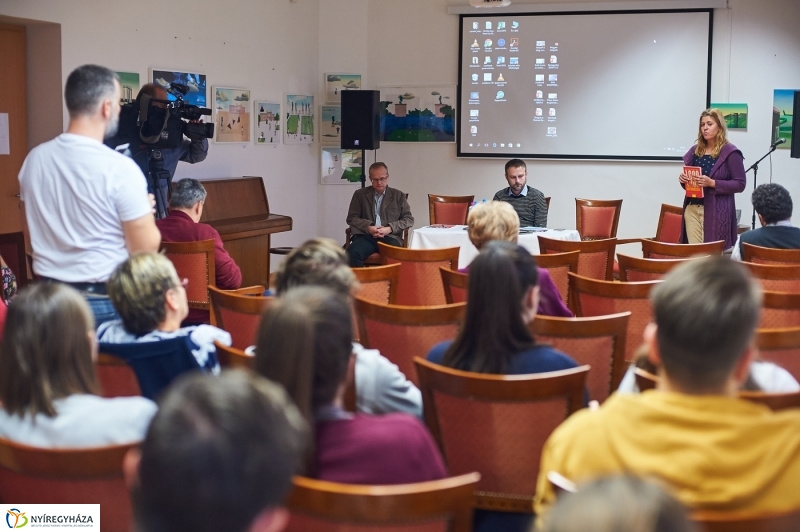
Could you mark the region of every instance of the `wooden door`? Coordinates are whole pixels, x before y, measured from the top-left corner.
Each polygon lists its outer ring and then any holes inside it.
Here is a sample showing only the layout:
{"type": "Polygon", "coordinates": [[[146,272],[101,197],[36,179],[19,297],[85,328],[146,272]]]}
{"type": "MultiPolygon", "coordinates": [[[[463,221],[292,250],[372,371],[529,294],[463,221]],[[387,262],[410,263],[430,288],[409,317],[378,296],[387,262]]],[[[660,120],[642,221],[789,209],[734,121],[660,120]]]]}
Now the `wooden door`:
{"type": "Polygon", "coordinates": [[[23,212],[20,208],[18,175],[28,150],[27,100],[26,95],[26,35],[24,26],[0,24],[0,67],[2,71],[0,78],[0,113],[8,113],[10,151],[10,155],[0,155],[0,233],[23,231],[23,212]]]}

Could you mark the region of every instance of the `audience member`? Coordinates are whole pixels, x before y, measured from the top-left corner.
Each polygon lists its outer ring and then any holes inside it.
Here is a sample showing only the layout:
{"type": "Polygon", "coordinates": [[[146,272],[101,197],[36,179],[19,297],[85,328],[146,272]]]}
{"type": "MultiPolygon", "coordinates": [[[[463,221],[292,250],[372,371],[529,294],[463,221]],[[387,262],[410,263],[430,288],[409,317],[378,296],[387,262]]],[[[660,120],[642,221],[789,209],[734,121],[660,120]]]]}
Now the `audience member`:
{"type": "MultiPolygon", "coordinates": [[[[468,233],[470,241],[480,251],[486,243],[495,240],[502,240],[517,244],[519,232],[519,218],[511,205],[507,203],[498,201],[475,205],[471,210],[468,216],[468,233]]],[[[574,317],[573,313],[566,307],[560,294],[548,271],[537,267],[540,293],[540,297],[537,314],[560,317],[574,317]]],[[[458,271],[466,273],[470,270],[468,266],[458,271]]]]}
{"type": "Polygon", "coordinates": [[[527,185],[527,165],[522,159],[512,159],[505,164],[505,177],[509,186],[499,191],[494,195],[493,200],[506,202],[512,205],[518,216],[520,225],[526,227],[547,227],[547,219],[548,211],[545,196],[541,191],[527,185]]]}
{"type": "MultiPolygon", "coordinates": [[[[205,189],[201,183],[195,179],[185,178],[176,183],[169,201],[170,212],[168,216],[156,221],[164,242],[191,242],[203,240],[214,240],[215,278],[217,289],[230,290],[240,288],[242,281],[242,275],[239,267],[225,249],[220,235],[214,228],[207,224],[198,222],[202,215],[207,194],[205,189]]],[[[208,311],[201,309],[190,309],[186,322],[190,323],[201,323],[208,322],[209,316],[208,311]]]]}
{"type": "Polygon", "coordinates": [[[250,372],[231,370],[216,378],[198,374],[182,377],[167,392],[139,450],[130,451],[125,461],[125,472],[131,491],[138,532],[171,532],[181,530],[197,532],[281,532],[288,520],[288,511],[282,506],[291,486],[291,476],[299,472],[308,435],[307,425],[280,387],[250,372]]]}
{"type": "Polygon", "coordinates": [[[156,404],[142,397],[101,398],[92,361],[97,355],[93,319],[87,303],[76,290],[59,283],[37,283],[22,290],[9,308],[4,338],[0,348],[0,437],[30,446],[49,448],[77,448],[129,443],[141,440],[156,409],[156,404]]]}
{"type": "Polygon", "coordinates": [[[192,351],[200,367],[217,375],[220,371],[214,340],[231,346],[231,335],[225,331],[209,325],[180,326],[188,312],[188,303],[185,289],[172,263],[163,255],[155,253],[140,253],[132,256],[117,267],[108,282],[109,296],[121,319],[105,323],[98,328],[98,340],[102,343],[118,343],[152,342],[184,336],[188,336],[192,343],[192,351]]]}
{"type": "MultiPolygon", "coordinates": [[[[357,342],[353,342],[352,352],[355,357],[356,408],[360,412],[368,414],[380,414],[394,412],[406,412],[422,418],[422,403],[421,394],[415,385],[408,380],[398,367],[383,356],[375,349],[366,349],[357,342]]],[[[317,238],[308,241],[291,252],[281,264],[276,277],[277,292],[280,297],[292,289],[301,286],[322,286],[333,290],[348,300],[352,305],[352,296],[359,284],[347,263],[347,256],[338,244],[331,239],[317,238]]]]}
{"type": "Polygon", "coordinates": [[[732,252],[731,258],[735,260],[742,260],[743,254],[743,243],[769,248],[786,249],[800,249],[800,228],[794,227],[791,222],[793,204],[789,191],[777,183],[761,184],[753,191],[751,201],[760,221],[760,228],[740,234],[732,252]]]}
{"type": "Polygon", "coordinates": [[[2,279],[2,292],[0,292],[0,303],[7,303],[16,295],[17,289],[17,284],[16,277],[13,271],[10,269],[1,256],[0,257],[0,276],[2,279]]]}
{"type": "Polygon", "coordinates": [[[314,424],[315,450],[309,469],[310,474],[324,480],[357,484],[402,484],[440,479],[447,476],[443,461],[430,434],[418,419],[406,413],[394,413],[377,416],[350,413],[343,409],[343,400],[354,360],[352,354],[352,324],[350,307],[344,297],[322,287],[301,287],[292,290],[272,303],[266,310],[260,326],[256,351],[256,368],[259,373],[283,385],[306,418],[314,424]]]}
{"type": "Polygon", "coordinates": [[[693,532],[698,528],[689,520],[687,509],[657,484],[629,475],[600,478],[583,486],[575,493],[567,493],[559,497],[558,501],[547,518],[543,532],[693,532]]]}
{"type": "Polygon", "coordinates": [[[161,238],[152,213],[152,195],[148,201],[146,181],[141,171],[133,161],[102,144],[104,137],[112,135],[117,129],[120,106],[120,85],[117,75],[109,69],[94,65],[83,65],[68,75],[65,90],[66,105],[69,112],[68,131],[30,151],[18,176],[33,250],[33,270],[40,278],[60,281],[69,284],[81,292],[90,304],[97,325],[117,317],[108,298],[105,284],[114,268],[128,257],[129,253],[158,250],[161,238]]]}
{"type": "Polygon", "coordinates": [[[536,513],[542,515],[555,498],[546,476],[552,470],[579,483],[605,473],[626,472],[657,477],[673,488],[678,499],[691,508],[719,511],[782,512],[800,508],[800,491],[796,490],[800,469],[800,412],[794,410],[779,412],[735,397],[757,352],[753,342],[760,311],[760,292],[745,268],[723,257],[691,260],[670,272],[652,294],[654,320],[644,331],[650,359],[659,370],[658,391],[636,395],[614,394],[599,409],[579,411],[564,422],[550,437],[543,450],[535,504],[536,513]]]}

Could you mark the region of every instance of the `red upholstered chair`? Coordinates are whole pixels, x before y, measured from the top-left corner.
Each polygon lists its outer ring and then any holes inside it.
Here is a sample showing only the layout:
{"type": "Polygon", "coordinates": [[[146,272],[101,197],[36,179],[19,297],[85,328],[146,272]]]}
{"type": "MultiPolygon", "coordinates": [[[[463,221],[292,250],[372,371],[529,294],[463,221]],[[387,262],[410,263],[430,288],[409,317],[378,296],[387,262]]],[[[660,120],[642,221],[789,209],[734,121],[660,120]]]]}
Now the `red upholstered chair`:
{"type": "Polygon", "coordinates": [[[208,289],[211,296],[213,314],[214,314],[217,326],[231,334],[233,347],[242,350],[254,344],[262,313],[273,299],[272,297],[251,295],[241,295],[231,291],[224,291],[209,285],[208,289]]]}
{"type": "Polygon", "coordinates": [[[634,282],[610,282],[591,279],[570,273],[570,288],[573,294],[576,315],[580,317],[597,316],[603,316],[630,311],[626,344],[626,361],[632,361],[636,351],[643,342],[643,333],[646,326],[652,319],[652,310],[649,298],[650,291],[662,281],[634,282]]]}
{"type": "Polygon", "coordinates": [[[232,347],[226,346],[215,340],[214,344],[216,348],[217,357],[222,368],[242,368],[254,370],[255,366],[255,356],[248,354],[243,350],[232,347]]]}
{"type": "Polygon", "coordinates": [[[786,265],[795,264],[800,264],[800,250],[794,249],[784,249],[766,248],[746,243],[742,243],[743,261],[764,264],[782,264],[786,265]]]}
{"type": "Polygon", "coordinates": [[[466,225],[467,216],[469,207],[474,200],[474,196],[444,196],[432,194],[428,194],[429,212],[429,216],[430,224],[466,225]]]}
{"type": "Polygon", "coordinates": [[[121,358],[108,354],[100,353],[95,363],[95,370],[102,393],[102,397],[117,397],[138,396],[142,395],[137,377],[133,369],[121,358]]]}
{"type": "Polygon", "coordinates": [[[466,302],[467,298],[468,278],[467,274],[445,268],[440,268],[440,272],[441,276],[447,304],[466,302]]]}
{"type": "Polygon", "coordinates": [[[739,398],[764,405],[774,411],[779,411],[792,408],[800,408],[800,392],[780,393],[773,393],[749,391],[740,391],[739,398]]]}
{"type": "Polygon", "coordinates": [[[539,343],[549,344],[573,358],[578,364],[591,366],[587,379],[587,387],[591,399],[602,402],[618,388],[627,368],[625,360],[628,323],[631,313],[626,312],[613,315],[581,318],[565,318],[537,315],[529,327],[539,343]]]}
{"type": "Polygon", "coordinates": [[[551,432],[570,415],[584,406],[584,387],[590,367],[584,366],[563,371],[523,375],[496,375],[461,371],[434,364],[418,357],[414,359],[419,374],[426,424],[439,444],[451,475],[476,470],[482,475],[475,494],[475,507],[482,509],[531,513],[542,449],[551,432]]]}
{"type": "Polygon", "coordinates": [[[761,319],[759,326],[761,328],[767,329],[800,327],[800,294],[764,291],[763,295],[761,319]]]}
{"type": "Polygon", "coordinates": [[[27,257],[25,247],[25,238],[23,232],[13,232],[0,234],[0,255],[7,266],[14,274],[16,278],[19,290],[28,284],[28,268],[27,257]]]}
{"type": "Polygon", "coordinates": [[[396,304],[399,283],[400,269],[400,264],[391,264],[381,266],[358,268],[352,268],[352,270],[358,280],[360,285],[357,295],[364,299],[380,303],[392,304],[396,304]]]}
{"type": "MultiPolygon", "coordinates": [[[[216,287],[215,273],[214,240],[211,239],[193,242],[161,242],[161,249],[173,264],[180,279],[188,279],[188,284],[185,288],[190,309],[210,310],[210,304],[209,287],[216,287]]],[[[216,324],[212,321],[212,325],[216,324]]]]}
{"type": "Polygon", "coordinates": [[[472,493],[481,476],[476,472],[435,481],[412,484],[380,486],[343,484],[318,480],[297,476],[293,479],[294,486],[286,505],[291,513],[286,532],[467,532],[472,531],[472,493]]]}
{"type": "Polygon", "coordinates": [[[593,200],[576,198],[576,227],[581,236],[581,240],[595,240],[616,238],[622,202],[624,200],[593,200]]]}
{"type": "Polygon", "coordinates": [[[687,258],[695,256],[722,255],[724,248],[724,241],[720,241],[696,244],[669,244],[647,239],[641,240],[643,257],[651,259],[668,259],[687,258]]]}
{"type": "Polygon", "coordinates": [[[361,342],[366,347],[380,350],[381,354],[398,366],[408,379],[416,384],[417,378],[412,357],[425,357],[433,346],[443,341],[455,339],[467,303],[426,307],[413,307],[393,305],[383,305],[355,297],[355,308],[361,342]]]}
{"type": "Polygon", "coordinates": [[[580,251],[573,251],[562,253],[552,253],[537,255],[533,255],[537,267],[547,269],[561,296],[563,301],[570,307],[568,273],[578,273],[580,255],[580,251]]]}
{"type": "Polygon", "coordinates": [[[748,262],[743,262],[750,272],[759,282],[763,290],[775,292],[779,292],[800,293],[800,263],[796,264],[767,264],[748,262]]]}
{"type": "Polygon", "coordinates": [[[662,279],[667,273],[684,262],[691,259],[650,259],[634,257],[617,253],[619,265],[620,275],[620,281],[627,282],[632,282],[656,280],[662,279]]]}
{"type": "Polygon", "coordinates": [[[617,239],[613,238],[603,240],[583,241],[566,241],[551,239],[538,235],[540,253],[544,254],[561,253],[579,251],[578,266],[578,274],[582,276],[597,279],[612,280],[613,268],[617,239]]]}
{"type": "Polygon", "coordinates": [[[0,501],[8,503],[15,502],[31,504],[101,504],[100,529],[104,532],[129,532],[132,528],[132,511],[129,493],[123,478],[123,460],[126,453],[139,443],[83,449],[45,449],[30,447],[0,439],[0,501]]]}
{"type": "Polygon", "coordinates": [[[800,519],[800,509],[791,512],[778,514],[750,514],[719,512],[698,512],[692,515],[692,519],[704,532],[797,532],[800,519]]]}
{"type": "Polygon", "coordinates": [[[402,305],[418,306],[441,305],[446,303],[439,267],[443,267],[453,270],[458,270],[459,247],[436,249],[408,249],[378,243],[379,251],[384,264],[400,264],[399,288],[397,300],[397,304],[402,305]]]}
{"type": "Polygon", "coordinates": [[[679,206],[675,206],[662,203],[661,207],[655,240],[660,242],[676,244],[680,243],[680,239],[683,215],[683,208],[679,206]]]}
{"type": "Polygon", "coordinates": [[[800,381],[800,326],[793,327],[766,329],[758,329],[756,335],[756,343],[762,360],[773,362],[787,370],[796,380],[800,381]]]}
{"type": "Polygon", "coordinates": [[[545,197],[546,204],[546,208],[547,208],[549,214],[550,206],[551,197],[545,197]]]}

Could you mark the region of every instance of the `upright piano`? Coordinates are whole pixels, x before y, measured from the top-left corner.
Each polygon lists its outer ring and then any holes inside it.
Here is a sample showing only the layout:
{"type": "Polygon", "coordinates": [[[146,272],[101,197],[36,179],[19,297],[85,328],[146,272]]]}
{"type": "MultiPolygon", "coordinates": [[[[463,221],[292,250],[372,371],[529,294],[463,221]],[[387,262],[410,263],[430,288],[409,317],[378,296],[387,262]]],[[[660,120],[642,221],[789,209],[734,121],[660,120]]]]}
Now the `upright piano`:
{"type": "Polygon", "coordinates": [[[271,213],[262,177],[245,176],[241,178],[218,179],[201,181],[207,192],[207,196],[200,222],[209,224],[219,232],[224,243],[225,248],[242,270],[242,286],[259,285],[269,286],[270,260],[270,235],[276,233],[292,230],[292,217],[271,213]]]}

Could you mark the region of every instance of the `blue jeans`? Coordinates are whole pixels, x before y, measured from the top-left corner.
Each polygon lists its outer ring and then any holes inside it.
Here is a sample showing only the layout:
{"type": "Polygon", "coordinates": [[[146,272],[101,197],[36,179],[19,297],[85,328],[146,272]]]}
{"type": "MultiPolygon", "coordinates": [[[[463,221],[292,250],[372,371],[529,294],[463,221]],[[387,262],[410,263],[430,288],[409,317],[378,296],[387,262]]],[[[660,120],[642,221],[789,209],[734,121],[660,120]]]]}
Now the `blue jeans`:
{"type": "Polygon", "coordinates": [[[81,294],[87,301],[91,309],[94,316],[96,328],[106,322],[120,319],[120,316],[114,308],[108,296],[104,295],[95,294],[88,292],[81,292],[81,294]]]}

